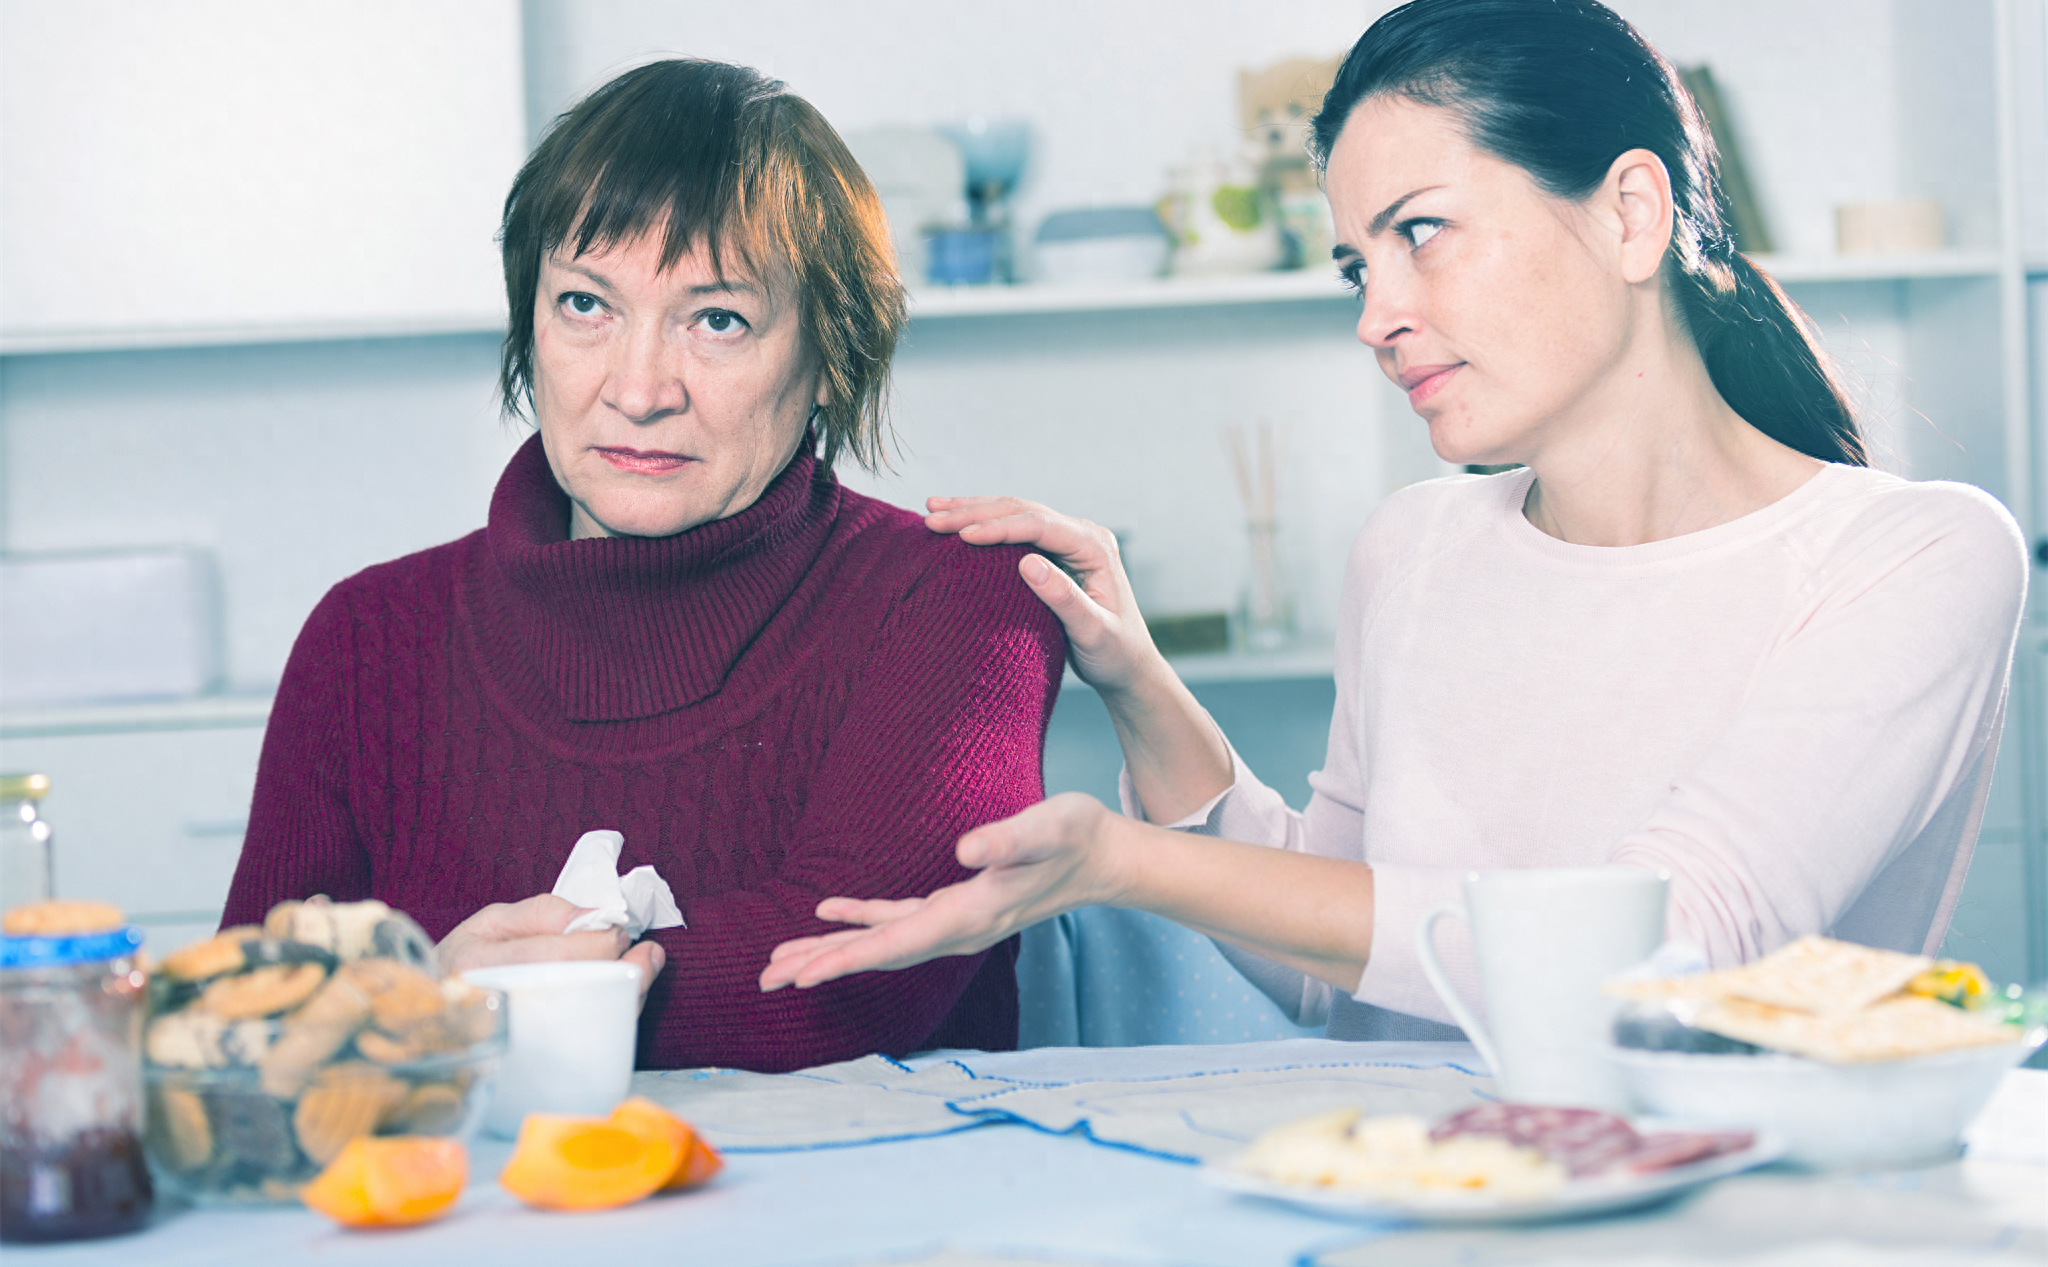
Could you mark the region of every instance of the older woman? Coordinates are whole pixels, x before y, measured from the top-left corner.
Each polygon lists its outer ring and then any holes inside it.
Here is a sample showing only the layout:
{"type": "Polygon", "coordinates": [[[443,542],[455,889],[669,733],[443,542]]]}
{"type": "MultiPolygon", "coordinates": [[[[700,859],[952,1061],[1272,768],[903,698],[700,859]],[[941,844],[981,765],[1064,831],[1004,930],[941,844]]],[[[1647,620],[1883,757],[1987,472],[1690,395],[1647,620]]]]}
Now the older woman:
{"type": "Polygon", "coordinates": [[[505,469],[482,531],[343,580],[313,612],[291,655],[265,740],[249,831],[225,913],[228,923],[256,920],[274,901],[310,895],[385,899],[440,937],[447,966],[622,955],[644,967],[640,1063],[787,1069],[879,1050],[1015,1046],[1014,946],[807,996],[762,997],[753,982],[772,945],[816,929],[819,898],[850,889],[912,895],[963,877],[951,845],[962,832],[1040,799],[1040,747],[1064,649],[1058,624],[1016,579],[1017,557],[930,535],[915,516],[844,489],[831,473],[839,455],[877,460],[887,367],[905,309],[877,199],[841,140],[809,104],[743,67],[672,59],[623,74],[560,118],[519,173],[505,205],[503,253],[511,316],[501,370],[507,410],[530,405],[538,430],[505,469]],[[672,888],[686,922],[629,948],[618,932],[562,933],[578,909],[548,893],[579,835],[595,828],[624,833],[623,867],[650,863],[672,888]]]}
{"type": "Polygon", "coordinates": [[[1124,742],[1130,818],[1071,794],[966,836],[958,853],[982,874],[921,901],[831,901],[820,914],[870,926],[780,948],[763,986],[807,985],[986,945],[1028,922],[1092,901],[1148,909],[1213,935],[1290,1014],[1348,1038],[1453,1037],[1415,956],[1417,921],[1472,869],[1622,863],[1670,873],[1670,929],[1730,965],[1816,931],[1916,952],[1938,946],[1968,863],[1993,768],[2027,565],[2017,526],[1992,498],[1964,485],[1911,483],[1868,469],[1858,427],[1801,315],[1729,241],[1708,133],[1671,67],[1620,18],[1592,0],[1418,0],[1381,18],[1349,53],[1314,125],[1348,280],[1363,293],[1357,335],[1403,390],[1445,460],[1522,468],[1419,484],[1386,500],[1352,551],[1337,631],[1337,711],[1307,813],[1295,814],[1243,766],[1146,638],[1109,538],[1090,526],[1008,499],[935,499],[931,527],[983,544],[1028,541],[1063,559],[1080,584],[1034,556],[1021,572],[1066,624],[1078,670],[1100,690],[1124,742]]]}

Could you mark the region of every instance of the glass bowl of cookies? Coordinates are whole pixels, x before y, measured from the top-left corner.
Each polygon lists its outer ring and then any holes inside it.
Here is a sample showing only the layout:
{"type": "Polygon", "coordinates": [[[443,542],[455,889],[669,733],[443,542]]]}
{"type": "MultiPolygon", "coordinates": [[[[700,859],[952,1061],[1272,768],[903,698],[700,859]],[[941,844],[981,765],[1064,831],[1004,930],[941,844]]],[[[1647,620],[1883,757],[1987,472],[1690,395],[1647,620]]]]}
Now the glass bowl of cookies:
{"type": "Polygon", "coordinates": [[[411,919],[380,902],[333,903],[319,898],[275,906],[261,926],[234,927],[164,958],[150,977],[151,1014],[143,1037],[147,1117],[145,1144],[155,1176],[162,1189],[200,1203],[288,1202],[358,1135],[471,1136],[479,1125],[506,1037],[504,997],[439,973],[432,943],[411,919]]]}

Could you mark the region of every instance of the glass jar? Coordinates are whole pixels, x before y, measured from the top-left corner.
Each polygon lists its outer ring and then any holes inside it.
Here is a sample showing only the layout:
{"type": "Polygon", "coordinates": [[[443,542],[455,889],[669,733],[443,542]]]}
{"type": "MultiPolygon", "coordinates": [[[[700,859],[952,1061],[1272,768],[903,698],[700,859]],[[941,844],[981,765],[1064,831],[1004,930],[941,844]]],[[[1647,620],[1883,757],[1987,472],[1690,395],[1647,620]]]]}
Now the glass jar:
{"type": "Polygon", "coordinates": [[[153,1193],[142,1145],[141,1035],[145,1014],[145,977],[134,958],[143,934],[130,927],[70,936],[8,936],[0,939],[0,1241],[25,1242],[85,1239],[138,1230],[150,1214],[153,1193]]]}
{"type": "Polygon", "coordinates": [[[40,815],[40,803],[50,790],[50,780],[44,774],[0,774],[0,903],[10,907],[54,897],[54,870],[50,826],[40,815]]]}

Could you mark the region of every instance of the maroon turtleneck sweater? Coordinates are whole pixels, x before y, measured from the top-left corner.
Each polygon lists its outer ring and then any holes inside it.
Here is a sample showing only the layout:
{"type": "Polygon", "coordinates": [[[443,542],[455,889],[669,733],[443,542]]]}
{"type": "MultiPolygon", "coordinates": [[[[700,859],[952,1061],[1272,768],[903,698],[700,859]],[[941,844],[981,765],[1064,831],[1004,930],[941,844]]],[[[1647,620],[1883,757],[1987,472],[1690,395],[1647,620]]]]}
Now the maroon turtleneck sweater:
{"type": "Polygon", "coordinates": [[[861,1055],[942,1046],[1006,1049],[1016,1045],[1015,939],[985,954],[763,996],[755,983],[773,945],[830,928],[811,913],[823,896],[912,897],[965,877],[953,854],[957,836],[1041,799],[1041,744],[1065,649],[1058,623],[1016,576],[1017,549],[978,549],[928,531],[916,516],[846,489],[805,449],[747,511],[670,538],[566,539],[570,513],[535,437],[516,454],[495,491],[486,530],[359,573],[333,588],[310,616],[287,665],[265,738],[249,827],[224,922],[257,922],[274,902],[323,892],[339,900],[375,897],[411,914],[436,939],[484,905],[548,893],[578,836],[596,828],[625,834],[621,869],[650,863],[671,885],[688,927],[653,933],[668,954],[641,1016],[639,1064],[784,1070],[861,1055]]]}

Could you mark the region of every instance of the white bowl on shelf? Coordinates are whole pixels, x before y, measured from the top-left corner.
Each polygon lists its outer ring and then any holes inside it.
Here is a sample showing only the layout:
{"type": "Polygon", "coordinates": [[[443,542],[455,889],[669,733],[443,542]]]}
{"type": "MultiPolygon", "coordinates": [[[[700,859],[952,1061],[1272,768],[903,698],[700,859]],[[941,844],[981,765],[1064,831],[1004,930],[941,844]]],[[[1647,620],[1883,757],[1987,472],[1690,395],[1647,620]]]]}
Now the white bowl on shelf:
{"type": "Polygon", "coordinates": [[[1608,1047],[1605,1054],[1615,1064],[1632,1099],[1641,1110],[1655,1115],[1768,1129],[1786,1139],[1788,1160],[1826,1171],[1900,1169],[1939,1163],[1958,1155],[1964,1130],[1991,1099],[2006,1071],[2022,1063],[2043,1041],[2037,1029],[2021,1040],[1900,1060],[1836,1066],[1785,1054],[1707,1054],[1608,1047]]]}

